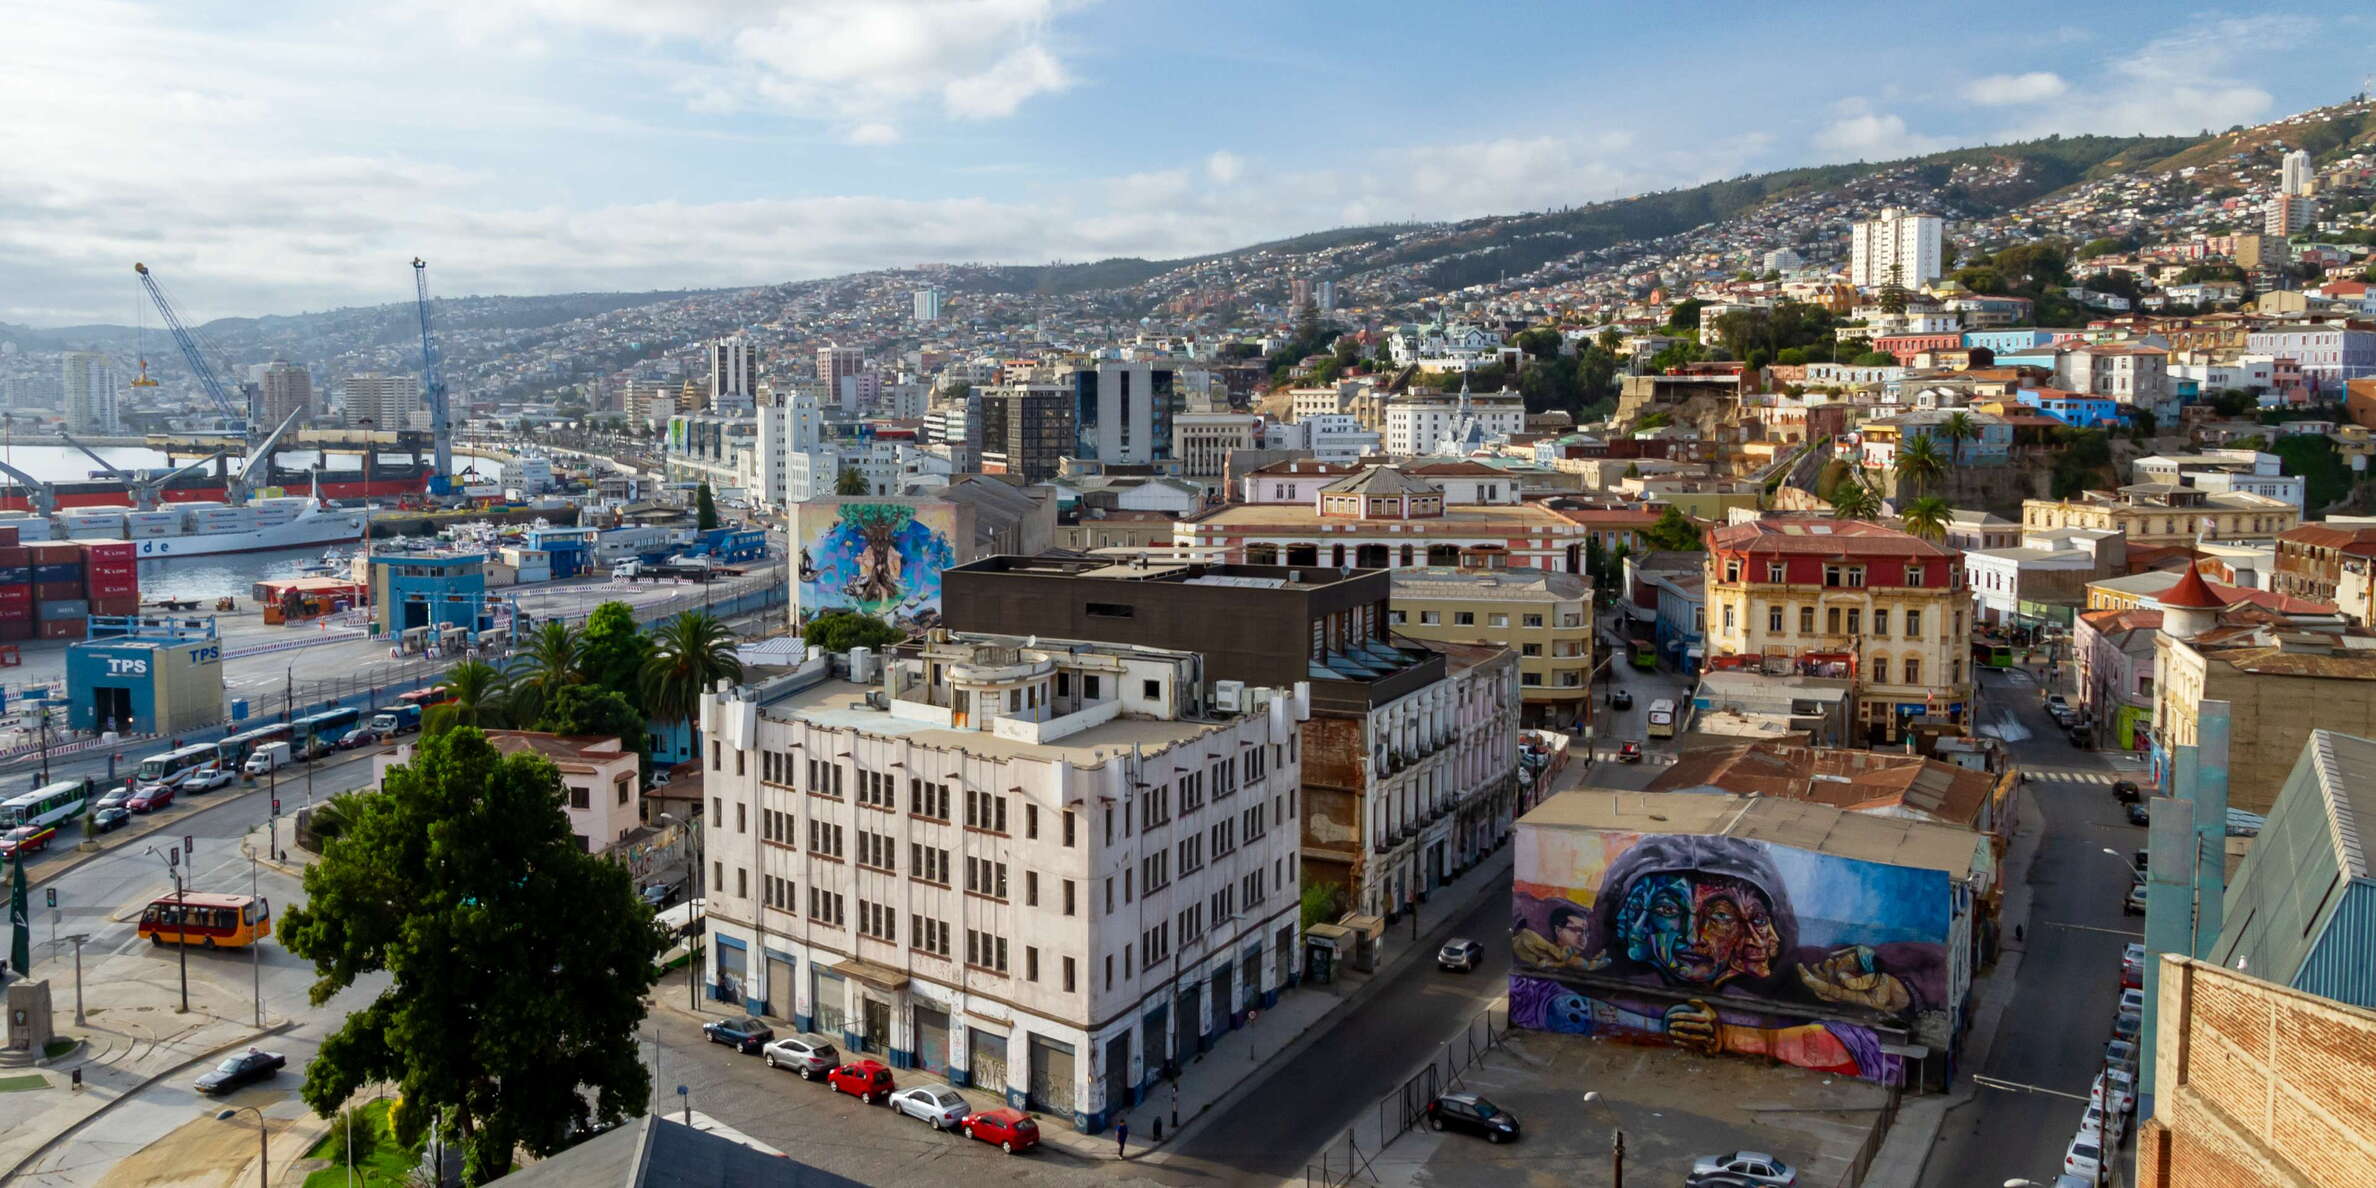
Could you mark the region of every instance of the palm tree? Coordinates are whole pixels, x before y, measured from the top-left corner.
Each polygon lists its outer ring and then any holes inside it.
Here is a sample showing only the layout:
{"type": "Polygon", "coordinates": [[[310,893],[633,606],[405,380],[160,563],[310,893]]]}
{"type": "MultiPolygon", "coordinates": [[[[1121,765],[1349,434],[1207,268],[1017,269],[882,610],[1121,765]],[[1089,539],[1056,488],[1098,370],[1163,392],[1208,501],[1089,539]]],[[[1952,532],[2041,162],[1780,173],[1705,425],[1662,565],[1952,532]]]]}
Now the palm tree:
{"type": "Polygon", "coordinates": [[[1901,524],[1905,531],[1922,539],[1935,542],[1943,541],[1953,512],[1944,498],[1930,496],[1914,500],[1903,509],[1900,516],[1901,524]]]}
{"type": "Polygon", "coordinates": [[[500,727],[507,720],[504,705],[507,680],[504,671],[487,662],[473,659],[460,662],[448,670],[441,681],[450,698],[430,708],[424,722],[424,732],[435,733],[455,726],[500,727]]]}
{"type": "Polygon", "coordinates": [[[579,634],[565,622],[550,619],[529,637],[518,664],[509,673],[509,690],[514,720],[525,723],[535,721],[561,688],[581,681],[579,634]]]}
{"type": "Polygon", "coordinates": [[[1946,461],[1934,439],[1928,435],[1922,435],[1900,444],[1893,467],[1897,478],[1912,485],[1919,496],[1943,480],[1947,467],[1946,461]]]}
{"type": "Polygon", "coordinates": [[[1948,440],[1956,465],[1962,465],[1962,446],[1964,442],[1975,440],[1980,436],[1979,428],[1968,412],[1958,410],[1949,415],[1938,427],[1938,435],[1948,440]]]}
{"type": "Polygon", "coordinates": [[[1882,511],[1882,499],[1880,493],[1860,479],[1851,476],[1836,487],[1832,497],[1832,504],[1836,519],[1875,521],[1882,511]]]}
{"type": "Polygon", "coordinates": [[[705,612],[686,612],[659,625],[652,631],[653,649],[642,674],[643,708],[656,722],[687,722],[694,716],[701,695],[719,679],[739,680],[743,671],[735,655],[733,636],[723,623],[705,612]]]}

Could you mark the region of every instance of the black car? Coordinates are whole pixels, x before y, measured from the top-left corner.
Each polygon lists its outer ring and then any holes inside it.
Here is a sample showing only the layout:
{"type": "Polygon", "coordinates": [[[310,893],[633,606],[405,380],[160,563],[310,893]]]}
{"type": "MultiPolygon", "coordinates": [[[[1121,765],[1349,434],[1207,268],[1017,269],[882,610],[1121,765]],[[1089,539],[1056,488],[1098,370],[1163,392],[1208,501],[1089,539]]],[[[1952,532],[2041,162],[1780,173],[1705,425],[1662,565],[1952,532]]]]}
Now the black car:
{"type": "Polygon", "coordinates": [[[1629,690],[1619,689],[1611,693],[1610,704],[1612,708],[1623,710],[1632,708],[1633,703],[1633,697],[1629,690]]]}
{"type": "Polygon", "coordinates": [[[2140,826],[2149,824],[2149,812],[2146,805],[2140,801],[2128,803],[2126,813],[2129,823],[2140,826]]]}
{"type": "Polygon", "coordinates": [[[251,1048],[243,1052],[227,1057],[212,1070],[200,1076],[195,1083],[195,1087],[201,1094],[216,1095],[225,1094],[252,1082],[271,1078],[286,1065],[284,1054],[251,1048]]]}
{"type": "Polygon", "coordinates": [[[1439,1131],[1451,1129],[1480,1134],[1495,1143],[1513,1141],[1520,1136],[1519,1122],[1515,1117],[1480,1096],[1470,1093],[1451,1093],[1432,1098],[1427,1104],[1426,1115],[1431,1128],[1439,1131]]]}
{"type": "Polygon", "coordinates": [[[644,903],[656,910],[667,907],[676,902],[681,888],[681,884],[662,881],[648,884],[640,889],[639,894],[644,903]]]}
{"type": "Polygon", "coordinates": [[[1685,1188],[1765,1188],[1762,1184],[1750,1178],[1730,1172],[1715,1171],[1689,1175],[1685,1181],[1685,1188]]]}
{"type": "Polygon", "coordinates": [[[2092,729],[2082,724],[2073,724],[2067,732],[2067,738],[2072,746],[2082,749],[2091,749],[2093,741],[2092,729]]]}
{"type": "Polygon", "coordinates": [[[2112,786],[2112,793],[2118,802],[2134,804],[2141,800],[2142,793],[2139,784],[2129,780],[2118,780],[2112,786]]]}
{"type": "Polygon", "coordinates": [[[132,815],[129,809],[118,804],[100,808],[93,814],[91,825],[93,833],[107,833],[121,827],[130,821],[132,815]]]}
{"type": "Polygon", "coordinates": [[[745,1054],[756,1053],[768,1042],[774,1039],[772,1029],[755,1018],[744,1017],[739,1019],[714,1020],[703,1024],[704,1035],[710,1042],[726,1044],[745,1054]]]}

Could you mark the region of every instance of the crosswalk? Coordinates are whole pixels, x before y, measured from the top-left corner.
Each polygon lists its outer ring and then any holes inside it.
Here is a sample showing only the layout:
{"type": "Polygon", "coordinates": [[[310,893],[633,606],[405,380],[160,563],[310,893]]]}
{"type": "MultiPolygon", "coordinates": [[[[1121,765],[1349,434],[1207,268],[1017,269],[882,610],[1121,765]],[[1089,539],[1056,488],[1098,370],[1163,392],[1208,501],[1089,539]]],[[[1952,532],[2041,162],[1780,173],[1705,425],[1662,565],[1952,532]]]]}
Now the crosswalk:
{"type": "Polygon", "coordinates": [[[2108,789],[2118,782],[2124,780],[2143,785],[2146,781],[2143,773],[2127,771],[2108,771],[2100,769],[2080,769],[2049,767],[2021,767],[2021,771],[2038,782],[2065,785],[2098,786],[2108,789]]]}

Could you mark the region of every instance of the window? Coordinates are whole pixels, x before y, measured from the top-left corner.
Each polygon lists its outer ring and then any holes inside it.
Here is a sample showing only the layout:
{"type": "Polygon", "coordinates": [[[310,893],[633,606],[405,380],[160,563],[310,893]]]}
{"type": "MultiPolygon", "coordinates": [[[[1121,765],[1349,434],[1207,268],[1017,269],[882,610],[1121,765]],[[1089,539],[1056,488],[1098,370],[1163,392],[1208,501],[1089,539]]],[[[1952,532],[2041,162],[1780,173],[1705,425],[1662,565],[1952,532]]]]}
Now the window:
{"type": "Polygon", "coordinates": [[[789,913],[796,913],[795,885],[792,880],[773,876],[763,876],[763,887],[767,906],[789,913]]]}
{"type": "Polygon", "coordinates": [[[1876,656],[1873,660],[1872,665],[1873,681],[1877,684],[1889,684],[1889,659],[1885,656],[1876,656]]]}
{"type": "MultiPolygon", "coordinates": [[[[590,791],[585,786],[571,785],[566,788],[570,807],[576,809],[584,810],[590,808],[590,791]]],[[[738,820],[746,806],[738,802],[738,820]]]]}
{"type": "Polygon", "coordinates": [[[1473,612],[1458,611],[1454,613],[1454,625],[1471,626],[1475,625],[1475,617],[1473,612]]]}
{"type": "Polygon", "coordinates": [[[1038,877],[1036,871],[1027,871],[1025,877],[1025,906],[1037,906],[1039,901],[1038,877]]]}
{"type": "Polygon", "coordinates": [[[1905,585],[1909,587],[1922,587],[1925,582],[1925,567],[1917,564],[1907,564],[1905,571],[1905,585]]]}
{"type": "Polygon", "coordinates": [[[1861,634],[1862,616],[1862,608],[1849,608],[1846,612],[1846,633],[1852,636],[1861,634]]]}
{"type": "Polygon", "coordinates": [[[737,898],[748,898],[748,890],[747,869],[737,866],[736,892],[737,898]]]}
{"type": "Polygon", "coordinates": [[[1538,657],[1543,654],[1541,645],[1536,643],[1525,643],[1521,645],[1522,656],[1529,657],[1538,657]]]}
{"type": "Polygon", "coordinates": [[[1140,824],[1142,829],[1151,828],[1165,824],[1170,820],[1170,789],[1168,785],[1151,788],[1140,801],[1140,824]]]}
{"type": "Polygon", "coordinates": [[[1062,883],[1063,914],[1068,917],[1076,915],[1077,907],[1077,886],[1074,880],[1065,878],[1062,883]]]}
{"type": "Polygon", "coordinates": [[[860,768],[857,773],[858,804],[889,810],[896,810],[895,780],[887,774],[860,768]]]}
{"type": "Polygon", "coordinates": [[[1811,606],[1800,606],[1799,611],[1799,633],[1811,635],[1815,632],[1815,608],[1811,606]]]}
{"type": "Polygon", "coordinates": [[[1000,833],[1007,833],[1007,806],[1005,796],[982,791],[969,790],[966,794],[966,827],[1000,833]]]}
{"type": "Polygon", "coordinates": [[[712,739],[712,771],[723,771],[722,756],[722,745],[720,741],[712,739]]]}
{"type": "Polygon", "coordinates": [[[1008,968],[1007,939],[977,930],[968,929],[967,960],[969,965],[1004,974],[1008,968]]]}
{"type": "Polygon", "coordinates": [[[1784,610],[1779,606],[1770,606],[1768,612],[1768,631],[1777,634],[1784,632],[1784,610]]]}
{"type": "Polygon", "coordinates": [[[1786,568],[1784,564],[1779,562],[1766,562],[1765,567],[1765,582],[1777,584],[1784,583],[1786,579],[1786,568]]]}
{"type": "Polygon", "coordinates": [[[919,914],[911,914],[911,945],[916,948],[946,958],[951,953],[951,940],[948,926],[945,922],[919,914]]]}
{"type": "Polygon", "coordinates": [[[1826,633],[1833,635],[1841,634],[1841,608],[1833,606],[1826,608],[1826,633]]]}
{"type": "Polygon", "coordinates": [[[1722,621],[1724,630],[1730,633],[1735,627],[1735,607],[1728,604],[1723,607],[1722,621]]]}
{"type": "Polygon", "coordinates": [[[1921,666],[1919,658],[1909,657],[1904,660],[1904,683],[1910,685],[1917,685],[1921,683],[1921,666]]]}
{"type": "Polygon", "coordinates": [[[1039,835],[1038,818],[1038,810],[1036,804],[1027,803],[1025,807],[1025,838],[1030,839],[1037,839],[1039,835]]]}
{"type": "MultiPolygon", "coordinates": [[[[1167,885],[1170,877],[1170,851],[1159,850],[1143,856],[1140,869],[1141,882],[1146,892],[1151,893],[1167,885]]],[[[1128,872],[1125,871],[1126,885],[1125,892],[1128,899],[1128,872]]],[[[1181,853],[1186,854],[1186,842],[1181,853]]]]}
{"type": "Polygon", "coordinates": [[[1522,619],[1522,625],[1527,628],[1540,628],[1544,626],[1544,617],[1539,614],[1525,614],[1522,619]]]}
{"type": "Polygon", "coordinates": [[[1035,946],[1026,946],[1025,980],[1035,982],[1039,981],[1039,949],[1035,946]]]}
{"type": "Polygon", "coordinates": [[[1878,637],[1886,637],[1889,633],[1890,611],[1886,608],[1875,608],[1873,614],[1873,634],[1878,637]]]}
{"type": "Polygon", "coordinates": [[[910,781],[911,801],[910,810],[913,815],[945,822],[949,819],[949,793],[947,784],[931,783],[912,777],[910,781]]]}
{"type": "Polygon", "coordinates": [[[1159,700],[1163,697],[1162,685],[1159,680],[1149,679],[1142,682],[1142,698],[1151,701],[1159,700]]]}
{"type": "MultiPolygon", "coordinates": [[[[1204,848],[1205,838],[1201,836],[1191,836],[1182,840],[1178,845],[1179,871],[1183,877],[1193,874],[1202,868],[1204,859],[1204,848]]],[[[1156,889],[1151,883],[1149,890],[1156,889]]]]}
{"type": "Polygon", "coordinates": [[[1905,612],[1905,632],[1908,638],[1919,638],[1922,632],[1921,621],[1921,614],[1919,610],[1910,609],[1905,612]]]}
{"type": "Polygon", "coordinates": [[[1398,610],[1390,610],[1388,613],[1388,620],[1390,625],[1405,625],[1405,612],[1398,610]]]}
{"type": "Polygon", "coordinates": [[[919,880],[944,886],[949,882],[949,853],[946,849],[911,843],[911,870],[913,877],[919,880]]]}
{"type": "Polygon", "coordinates": [[[809,896],[810,901],[809,916],[820,924],[837,927],[845,922],[844,898],[841,894],[825,892],[812,886],[809,896]]]}
{"type": "Polygon", "coordinates": [[[896,942],[896,910],[887,905],[875,904],[862,899],[857,902],[859,907],[857,931],[862,935],[889,942],[896,942]]]}
{"type": "Polygon", "coordinates": [[[966,860],[967,868],[966,890],[971,893],[1002,900],[1008,897],[1008,875],[1007,864],[989,859],[968,856],[966,860]]]}
{"type": "Polygon", "coordinates": [[[1068,993],[1076,991],[1076,965],[1075,958],[1068,956],[1061,958],[1062,986],[1063,990],[1068,993]]]}
{"type": "Polygon", "coordinates": [[[1440,611],[1421,611],[1419,620],[1422,625],[1440,625],[1440,611]]]}
{"type": "Polygon", "coordinates": [[[1539,687],[1543,684],[1541,674],[1534,672],[1523,672],[1521,676],[1521,685],[1531,687],[1539,687]]]}
{"type": "MultiPolygon", "coordinates": [[[[745,803],[737,802],[736,829],[737,833],[747,833],[747,807],[745,803]]],[[[587,790],[581,787],[572,787],[573,806],[585,808],[587,790]]]]}
{"type": "Polygon", "coordinates": [[[857,835],[858,845],[857,864],[889,872],[896,873],[896,842],[891,836],[859,830],[857,835]]]}
{"type": "Polygon", "coordinates": [[[1508,627],[1508,617],[1506,613],[1493,613],[1488,615],[1488,625],[1492,627],[1508,627]]]}
{"type": "Polygon", "coordinates": [[[1062,813],[1062,825],[1063,845],[1068,848],[1074,848],[1077,843],[1077,814],[1068,809],[1062,813]]]}
{"type": "Polygon", "coordinates": [[[1725,561],[1724,570],[1724,581],[1729,582],[1736,582],[1740,581],[1742,564],[1738,558],[1729,558],[1725,561]]]}
{"type": "Polygon", "coordinates": [[[811,819],[809,823],[809,851],[816,856],[838,859],[843,856],[843,831],[840,825],[811,819]]]}

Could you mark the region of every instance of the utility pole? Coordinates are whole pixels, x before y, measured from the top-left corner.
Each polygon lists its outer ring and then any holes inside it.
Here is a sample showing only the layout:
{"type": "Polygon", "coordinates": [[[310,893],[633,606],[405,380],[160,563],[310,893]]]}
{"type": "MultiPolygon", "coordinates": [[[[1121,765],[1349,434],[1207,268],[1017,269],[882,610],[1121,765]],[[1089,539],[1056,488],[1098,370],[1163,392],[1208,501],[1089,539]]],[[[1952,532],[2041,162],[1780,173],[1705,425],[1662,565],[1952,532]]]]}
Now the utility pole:
{"type": "MultiPolygon", "coordinates": [[[[261,1003],[260,960],[262,937],[258,936],[250,940],[252,983],[254,1002],[254,1025],[260,1030],[265,1025],[261,1003]]],[[[251,865],[251,899],[260,902],[258,883],[258,857],[249,846],[247,855],[251,865]]]]}
{"type": "Polygon", "coordinates": [[[77,933],[65,939],[74,946],[75,998],[76,1005],[75,1020],[78,1027],[86,1025],[80,957],[82,945],[91,938],[89,933],[77,933]]]}
{"type": "Polygon", "coordinates": [[[147,852],[165,858],[174,885],[176,908],[175,930],[180,979],[180,1002],[178,1013],[189,1012],[187,972],[187,945],[183,930],[187,926],[186,903],[186,887],[179,864],[181,854],[178,847],[170,847],[161,854],[153,845],[146,847],[147,852]]]}
{"type": "Polygon", "coordinates": [[[1622,1130],[1612,1129],[1612,1188],[1623,1188],[1623,1170],[1625,1150],[1622,1130]]]}

